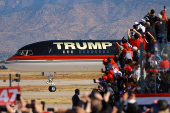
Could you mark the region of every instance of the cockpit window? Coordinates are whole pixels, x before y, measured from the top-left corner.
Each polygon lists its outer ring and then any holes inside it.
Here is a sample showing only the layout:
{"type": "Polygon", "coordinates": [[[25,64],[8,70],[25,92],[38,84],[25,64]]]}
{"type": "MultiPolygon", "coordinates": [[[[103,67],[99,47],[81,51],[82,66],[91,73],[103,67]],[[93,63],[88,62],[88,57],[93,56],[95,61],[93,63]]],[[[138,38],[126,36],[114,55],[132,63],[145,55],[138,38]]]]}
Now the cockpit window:
{"type": "Polygon", "coordinates": [[[17,56],[29,56],[33,55],[33,54],[32,50],[21,50],[17,51],[18,52],[14,55],[17,56]]]}

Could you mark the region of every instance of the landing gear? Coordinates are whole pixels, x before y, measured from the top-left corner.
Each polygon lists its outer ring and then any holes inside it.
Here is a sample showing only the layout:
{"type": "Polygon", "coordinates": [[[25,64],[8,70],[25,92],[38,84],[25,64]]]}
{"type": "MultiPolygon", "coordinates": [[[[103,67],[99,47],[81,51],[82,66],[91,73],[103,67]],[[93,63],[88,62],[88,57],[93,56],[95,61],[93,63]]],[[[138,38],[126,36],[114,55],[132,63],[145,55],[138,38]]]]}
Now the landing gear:
{"type": "Polygon", "coordinates": [[[50,92],[55,92],[56,91],[56,87],[54,86],[49,86],[49,88],[48,88],[50,92]]]}
{"type": "Polygon", "coordinates": [[[53,82],[53,75],[49,75],[48,77],[48,81],[46,82],[49,86],[50,85],[48,89],[50,92],[55,92],[56,90],[55,84],[53,82]]]}

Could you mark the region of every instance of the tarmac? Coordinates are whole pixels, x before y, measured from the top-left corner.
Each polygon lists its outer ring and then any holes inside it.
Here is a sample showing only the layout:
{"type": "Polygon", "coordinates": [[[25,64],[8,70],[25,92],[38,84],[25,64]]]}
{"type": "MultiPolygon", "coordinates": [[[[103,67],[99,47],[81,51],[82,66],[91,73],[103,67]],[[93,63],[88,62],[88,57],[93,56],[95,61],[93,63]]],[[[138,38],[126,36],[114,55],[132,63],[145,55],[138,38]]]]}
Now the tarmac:
{"type": "MultiPolygon", "coordinates": [[[[38,98],[72,98],[73,94],[74,96],[74,91],[72,92],[23,92],[21,93],[23,98],[35,99],[38,98]]],[[[60,85],[94,85],[94,84],[93,80],[76,79],[54,79],[53,81],[55,84],[55,86],[60,85]]],[[[47,85],[47,86],[49,85],[45,83],[49,80],[47,79],[40,79],[38,80],[22,80],[18,83],[16,82],[12,82],[12,86],[19,86],[17,85],[22,86],[43,86],[47,85]]],[[[47,108],[58,107],[56,108],[63,106],[67,108],[71,109],[72,105],[70,104],[64,105],[56,104],[54,105],[47,105],[45,106],[46,110],[47,108]]],[[[3,82],[3,79],[0,83],[0,86],[9,86],[9,80],[6,80],[6,82],[3,82]]],[[[79,94],[80,98],[84,93],[83,91],[80,91],[80,96],[79,94]]]]}

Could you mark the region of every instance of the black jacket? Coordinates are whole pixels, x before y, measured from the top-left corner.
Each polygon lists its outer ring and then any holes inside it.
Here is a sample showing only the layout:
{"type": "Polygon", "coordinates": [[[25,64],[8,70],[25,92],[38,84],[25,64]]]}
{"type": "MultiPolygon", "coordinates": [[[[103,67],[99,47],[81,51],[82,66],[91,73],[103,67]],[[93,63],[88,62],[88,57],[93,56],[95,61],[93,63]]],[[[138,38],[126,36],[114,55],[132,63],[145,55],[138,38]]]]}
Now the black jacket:
{"type": "Polygon", "coordinates": [[[72,98],[72,108],[73,108],[79,105],[79,101],[80,101],[79,97],[76,93],[72,98]]]}
{"type": "Polygon", "coordinates": [[[110,83],[108,83],[106,87],[105,93],[110,92],[109,102],[108,102],[112,107],[114,105],[115,99],[115,95],[114,91],[112,87],[112,84],[110,83]]]}

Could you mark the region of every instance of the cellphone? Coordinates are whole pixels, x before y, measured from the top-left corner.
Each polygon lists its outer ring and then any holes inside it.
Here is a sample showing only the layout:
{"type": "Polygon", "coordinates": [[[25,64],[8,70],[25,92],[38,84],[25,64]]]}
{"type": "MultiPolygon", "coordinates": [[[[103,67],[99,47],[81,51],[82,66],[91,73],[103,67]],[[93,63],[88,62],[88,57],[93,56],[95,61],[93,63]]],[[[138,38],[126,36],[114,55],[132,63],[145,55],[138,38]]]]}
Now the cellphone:
{"type": "Polygon", "coordinates": [[[27,108],[32,108],[32,105],[31,104],[27,104],[26,107],[27,108]]]}
{"type": "Polygon", "coordinates": [[[130,29],[130,31],[133,31],[133,29],[130,29]]]}
{"type": "Polygon", "coordinates": [[[166,7],[167,6],[164,6],[164,10],[166,7]]]}
{"type": "Polygon", "coordinates": [[[43,101],[41,101],[41,103],[43,106],[43,111],[45,107],[45,102],[43,101]]]}
{"type": "Polygon", "coordinates": [[[17,94],[16,97],[16,101],[19,102],[20,102],[20,98],[21,94],[17,94]]]}
{"type": "Polygon", "coordinates": [[[97,80],[93,79],[94,83],[96,83],[96,81],[97,80]]]}
{"type": "Polygon", "coordinates": [[[0,106],[0,112],[4,111],[7,112],[7,110],[6,106],[0,106]]]}
{"type": "Polygon", "coordinates": [[[54,108],[47,108],[47,111],[54,111],[54,108]]]}
{"type": "Polygon", "coordinates": [[[35,100],[31,100],[31,107],[33,112],[35,110],[34,103],[35,105],[35,100]]]}
{"type": "Polygon", "coordinates": [[[101,68],[101,72],[103,72],[103,68],[101,68]]]}
{"type": "Polygon", "coordinates": [[[100,86],[97,87],[100,88],[100,86]]]}
{"type": "Polygon", "coordinates": [[[132,94],[132,92],[130,91],[128,91],[128,96],[131,96],[132,94]]]}

